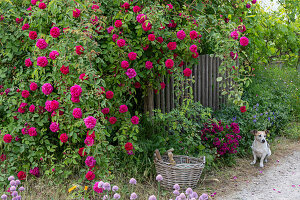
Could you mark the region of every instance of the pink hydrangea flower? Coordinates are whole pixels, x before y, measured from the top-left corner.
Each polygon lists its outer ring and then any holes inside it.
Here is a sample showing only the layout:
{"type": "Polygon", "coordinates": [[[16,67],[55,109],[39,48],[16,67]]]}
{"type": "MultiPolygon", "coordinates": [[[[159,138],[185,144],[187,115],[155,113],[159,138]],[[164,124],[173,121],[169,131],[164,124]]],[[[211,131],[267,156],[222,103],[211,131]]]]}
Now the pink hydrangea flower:
{"type": "Polygon", "coordinates": [[[88,117],[84,119],[85,124],[88,129],[93,129],[95,126],[97,122],[97,119],[91,116],[88,116],[88,117]]]}
{"type": "Polygon", "coordinates": [[[128,58],[131,60],[136,60],[137,56],[138,55],[134,52],[130,52],[129,54],[128,52],[128,58]]]}
{"type": "Polygon", "coordinates": [[[82,110],[79,108],[74,108],[73,111],[73,117],[77,119],[81,118],[82,116],[82,110]]]}
{"type": "Polygon", "coordinates": [[[46,95],[48,95],[52,93],[53,89],[52,85],[49,83],[45,83],[42,87],[42,92],[46,95]]]}
{"type": "Polygon", "coordinates": [[[55,122],[52,122],[50,125],[50,130],[53,132],[58,132],[59,130],[59,123],[55,122]]]}
{"type": "Polygon", "coordinates": [[[52,51],[52,53],[51,51],[49,55],[50,59],[55,60],[59,55],[60,54],[56,51],[52,51]]]}
{"type": "Polygon", "coordinates": [[[186,36],[185,32],[182,30],[181,30],[177,32],[177,37],[178,39],[183,40],[186,36]]]}
{"type": "Polygon", "coordinates": [[[28,67],[32,66],[33,64],[31,60],[29,59],[31,58],[29,58],[25,60],[25,66],[28,67]]]}
{"type": "Polygon", "coordinates": [[[126,41],[123,39],[119,39],[117,42],[117,44],[120,48],[126,45],[126,41]]]}
{"type": "Polygon", "coordinates": [[[36,45],[39,49],[45,49],[49,46],[48,45],[44,39],[38,39],[36,45]]]}
{"type": "Polygon", "coordinates": [[[191,45],[189,49],[190,49],[191,52],[197,52],[197,46],[195,45],[191,45]]]}
{"type": "Polygon", "coordinates": [[[153,67],[153,63],[150,61],[146,61],[145,66],[147,69],[152,69],[153,67]]]}
{"type": "Polygon", "coordinates": [[[48,61],[46,57],[42,56],[44,57],[38,57],[37,60],[37,65],[41,67],[46,67],[48,65],[48,61]]]}
{"type": "Polygon", "coordinates": [[[125,105],[121,105],[119,109],[120,114],[121,113],[124,113],[128,111],[128,107],[125,105]]]}
{"type": "Polygon", "coordinates": [[[130,69],[127,69],[126,75],[131,79],[135,77],[137,75],[136,71],[132,68],[128,68],[130,69]]]}
{"type": "Polygon", "coordinates": [[[50,35],[54,38],[56,38],[60,36],[60,29],[57,27],[52,27],[50,30],[50,35]]]}
{"type": "Polygon", "coordinates": [[[82,91],[81,87],[79,85],[75,85],[70,88],[71,96],[74,97],[79,97],[81,95],[82,91]]]}
{"type": "Polygon", "coordinates": [[[123,61],[121,63],[121,67],[124,69],[126,69],[130,66],[129,65],[128,61],[123,61]]]}

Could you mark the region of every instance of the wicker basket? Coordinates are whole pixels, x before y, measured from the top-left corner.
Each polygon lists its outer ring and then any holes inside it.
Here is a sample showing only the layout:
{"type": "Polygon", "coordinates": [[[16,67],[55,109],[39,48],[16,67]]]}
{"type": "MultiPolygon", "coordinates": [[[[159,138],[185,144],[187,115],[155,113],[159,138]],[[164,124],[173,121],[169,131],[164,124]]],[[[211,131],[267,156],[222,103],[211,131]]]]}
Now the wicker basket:
{"type": "Polygon", "coordinates": [[[189,187],[191,188],[195,188],[200,178],[203,169],[205,165],[205,156],[199,158],[189,157],[190,156],[174,155],[174,157],[172,153],[172,149],[167,152],[167,155],[161,156],[158,150],[155,151],[154,158],[155,165],[157,174],[162,175],[163,179],[161,182],[161,186],[166,189],[172,190],[174,185],[177,184],[181,187],[185,189],[189,187]]]}

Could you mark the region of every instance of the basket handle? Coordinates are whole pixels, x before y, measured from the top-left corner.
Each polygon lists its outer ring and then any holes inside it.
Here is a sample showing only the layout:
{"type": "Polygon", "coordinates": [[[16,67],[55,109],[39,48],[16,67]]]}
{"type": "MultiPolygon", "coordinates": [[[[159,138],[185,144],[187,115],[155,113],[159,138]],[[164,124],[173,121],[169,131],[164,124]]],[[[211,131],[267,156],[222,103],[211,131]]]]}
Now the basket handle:
{"type": "Polygon", "coordinates": [[[156,157],[158,160],[162,160],[161,154],[160,153],[158,149],[156,149],[155,152],[156,157]]]}
{"type": "Polygon", "coordinates": [[[173,147],[172,149],[168,150],[167,152],[169,159],[170,164],[172,165],[176,165],[176,163],[173,157],[173,155],[172,151],[174,151],[173,147]]]}

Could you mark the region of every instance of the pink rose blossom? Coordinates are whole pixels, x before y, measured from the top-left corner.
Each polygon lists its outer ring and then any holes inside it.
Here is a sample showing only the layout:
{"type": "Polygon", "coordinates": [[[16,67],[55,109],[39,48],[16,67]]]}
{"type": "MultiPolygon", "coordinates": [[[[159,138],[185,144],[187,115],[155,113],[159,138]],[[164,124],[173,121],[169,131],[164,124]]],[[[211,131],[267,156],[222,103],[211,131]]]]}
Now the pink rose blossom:
{"type": "Polygon", "coordinates": [[[27,23],[23,25],[22,28],[23,32],[25,30],[28,30],[30,28],[29,23],[28,25],[27,23]]]}
{"type": "Polygon", "coordinates": [[[110,34],[114,28],[115,27],[109,26],[111,27],[107,28],[107,32],[110,34]]]}
{"type": "Polygon", "coordinates": [[[42,87],[42,92],[46,95],[48,95],[52,93],[53,89],[52,85],[49,83],[45,83],[42,87]]]}
{"type": "Polygon", "coordinates": [[[198,33],[197,32],[193,30],[193,31],[190,32],[190,38],[193,40],[197,38],[198,37],[198,33]]]}
{"type": "Polygon", "coordinates": [[[138,55],[134,52],[130,52],[129,54],[128,52],[128,58],[131,60],[136,60],[137,56],[138,55]]]}
{"type": "Polygon", "coordinates": [[[36,45],[39,49],[45,49],[49,46],[48,45],[44,39],[38,39],[36,45]]]}
{"type": "Polygon", "coordinates": [[[28,129],[28,132],[29,136],[37,136],[37,132],[35,127],[32,127],[28,129]]]}
{"type": "Polygon", "coordinates": [[[234,32],[231,32],[230,36],[232,37],[230,38],[234,38],[232,39],[237,40],[239,35],[237,31],[232,31],[234,32]]]}
{"type": "Polygon", "coordinates": [[[131,119],[132,124],[139,124],[139,117],[135,116],[134,115],[131,119]]]}
{"type": "Polygon", "coordinates": [[[122,27],[122,21],[120,20],[116,20],[115,22],[115,26],[118,28],[122,27]]]}
{"type": "Polygon", "coordinates": [[[24,91],[23,90],[21,94],[23,98],[28,98],[30,95],[29,91],[25,90],[24,91]]]}
{"type": "Polygon", "coordinates": [[[121,67],[124,69],[126,69],[130,66],[129,65],[128,61],[123,61],[121,63],[121,67]]]}
{"type": "Polygon", "coordinates": [[[169,69],[171,69],[174,65],[174,61],[171,59],[167,59],[165,62],[165,66],[169,69]]]}
{"type": "Polygon", "coordinates": [[[132,68],[128,68],[130,69],[127,69],[126,75],[131,79],[135,77],[137,75],[136,71],[132,68]]]}
{"type": "Polygon", "coordinates": [[[32,66],[33,64],[31,60],[29,59],[31,58],[29,58],[25,60],[25,66],[28,67],[32,66]]]}
{"type": "Polygon", "coordinates": [[[150,61],[146,61],[145,66],[147,69],[152,69],[153,67],[153,63],[150,61]]]}
{"type": "Polygon", "coordinates": [[[50,30],[50,35],[54,38],[56,38],[60,36],[60,29],[57,27],[52,27],[50,30]]]}
{"type": "Polygon", "coordinates": [[[133,12],[136,13],[140,12],[141,10],[142,9],[138,6],[134,6],[133,8],[133,12]]]}
{"type": "Polygon", "coordinates": [[[191,52],[197,52],[197,46],[195,45],[191,45],[189,49],[190,49],[191,52]]]}
{"type": "Polygon", "coordinates": [[[33,81],[30,85],[30,90],[34,91],[37,90],[38,87],[36,83],[34,82],[33,81]]]}
{"type": "Polygon", "coordinates": [[[53,132],[58,132],[59,130],[59,123],[55,122],[52,122],[50,125],[50,130],[53,132]]]}
{"type": "Polygon", "coordinates": [[[51,51],[49,55],[50,59],[55,60],[59,55],[60,54],[56,51],[52,51],[52,53],[51,51]]]}
{"type": "Polygon", "coordinates": [[[247,46],[249,43],[249,39],[246,37],[241,37],[240,40],[240,45],[245,46],[247,46]]]}
{"type": "Polygon", "coordinates": [[[128,107],[125,105],[121,105],[119,109],[120,114],[121,113],[124,113],[128,111],[128,107]]]}
{"type": "Polygon", "coordinates": [[[81,87],[79,85],[75,85],[70,88],[71,96],[74,97],[79,97],[81,95],[82,91],[81,87]]]}
{"type": "Polygon", "coordinates": [[[79,18],[80,16],[81,11],[79,9],[75,9],[74,11],[73,9],[73,17],[75,18],[79,18]]]}
{"type": "Polygon", "coordinates": [[[147,21],[146,23],[145,21],[142,25],[142,27],[144,31],[148,31],[152,29],[152,24],[151,23],[147,21]]]}
{"type": "Polygon", "coordinates": [[[37,65],[41,67],[46,67],[48,65],[48,61],[46,57],[38,57],[37,60],[37,65]]]}
{"type": "Polygon", "coordinates": [[[126,41],[123,39],[119,39],[117,42],[117,44],[120,48],[126,45],[126,41]]]}
{"type": "Polygon", "coordinates": [[[88,116],[88,117],[84,119],[85,124],[88,129],[93,129],[95,126],[97,122],[97,119],[91,116],[88,116]]]}
{"type": "Polygon", "coordinates": [[[136,18],[139,23],[143,23],[147,20],[147,16],[144,14],[139,14],[139,16],[138,14],[136,18]]]}
{"type": "Polygon", "coordinates": [[[36,106],[32,105],[29,107],[29,112],[33,112],[32,113],[35,111],[35,107],[36,106]]]}
{"type": "Polygon", "coordinates": [[[73,117],[77,119],[78,119],[82,117],[82,112],[80,108],[74,108],[73,111],[73,117]]]}
{"type": "Polygon", "coordinates": [[[177,37],[178,39],[183,40],[186,36],[185,32],[182,30],[181,30],[177,32],[177,37]]]}

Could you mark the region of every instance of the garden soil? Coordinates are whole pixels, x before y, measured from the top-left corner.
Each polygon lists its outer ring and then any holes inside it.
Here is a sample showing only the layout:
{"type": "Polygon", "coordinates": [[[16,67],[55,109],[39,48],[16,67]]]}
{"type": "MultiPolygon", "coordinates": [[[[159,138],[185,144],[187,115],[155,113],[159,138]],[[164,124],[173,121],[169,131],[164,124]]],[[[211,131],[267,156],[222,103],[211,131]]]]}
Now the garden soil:
{"type": "Polygon", "coordinates": [[[260,168],[258,163],[254,166],[250,165],[252,158],[248,160],[243,160],[244,163],[240,163],[235,170],[230,171],[226,174],[227,178],[222,179],[220,176],[220,181],[215,187],[211,187],[216,190],[211,192],[216,200],[300,200],[300,146],[299,142],[286,141],[273,147],[274,153],[264,168],[260,168]]]}

